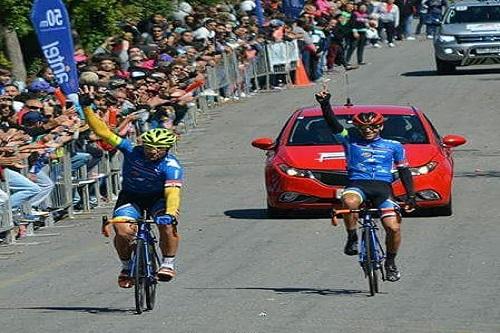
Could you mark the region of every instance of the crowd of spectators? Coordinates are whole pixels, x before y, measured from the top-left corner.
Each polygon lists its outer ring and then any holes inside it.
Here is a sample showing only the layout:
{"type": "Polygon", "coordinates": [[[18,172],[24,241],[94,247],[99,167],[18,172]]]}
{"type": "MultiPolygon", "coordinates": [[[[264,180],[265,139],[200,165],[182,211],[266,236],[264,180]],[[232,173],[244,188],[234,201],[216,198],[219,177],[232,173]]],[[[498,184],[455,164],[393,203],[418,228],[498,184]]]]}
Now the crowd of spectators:
{"type": "MultiPolygon", "coordinates": [[[[126,21],[121,26],[122,32],[108,38],[91,53],[79,46],[78,32],[74,32],[75,54],[81,85],[94,85],[98,92],[94,106],[95,111],[121,136],[134,135],[143,128],[163,127],[176,129],[182,122],[189,107],[195,105],[197,95],[209,95],[221,100],[243,97],[234,95],[235,87],[228,85],[214,91],[204,86],[206,69],[216,66],[227,54],[236,55],[240,68],[244,68],[257,58],[267,43],[296,40],[305,71],[311,81],[317,81],[337,65],[349,70],[365,64],[364,47],[381,47],[383,41],[390,47],[396,47],[395,40],[414,40],[412,25],[414,16],[421,19],[416,32],[420,34],[423,24],[431,24],[425,15],[426,9],[436,13],[446,6],[445,0],[387,0],[383,2],[368,0],[356,2],[317,0],[307,2],[299,16],[293,19],[283,14],[281,0],[262,0],[264,24],[259,27],[254,0],[245,0],[236,3],[194,7],[182,1],[169,18],[159,12],[142,22],[126,21]],[[350,62],[355,53],[357,64],[350,62]]],[[[44,65],[38,73],[25,82],[15,81],[7,68],[0,68],[0,172],[7,175],[10,193],[0,190],[0,205],[2,209],[9,198],[15,216],[28,220],[33,215],[46,215],[52,210],[50,196],[54,188],[54,179],[48,176],[49,167],[66,153],[71,154],[71,168],[75,173],[84,164],[91,171],[103,156],[103,151],[113,151],[90,133],[76,106],[67,101],[58,87],[51,69],[44,65]],[[22,213],[21,206],[28,203],[32,208],[30,217],[22,213]],[[71,141],[71,150],[61,151],[61,147],[71,141]]],[[[256,91],[259,85],[253,80],[246,82],[248,91],[256,91]]],[[[74,205],[81,205],[80,196],[74,192],[74,205]]],[[[427,30],[432,36],[432,27],[427,30]]]]}

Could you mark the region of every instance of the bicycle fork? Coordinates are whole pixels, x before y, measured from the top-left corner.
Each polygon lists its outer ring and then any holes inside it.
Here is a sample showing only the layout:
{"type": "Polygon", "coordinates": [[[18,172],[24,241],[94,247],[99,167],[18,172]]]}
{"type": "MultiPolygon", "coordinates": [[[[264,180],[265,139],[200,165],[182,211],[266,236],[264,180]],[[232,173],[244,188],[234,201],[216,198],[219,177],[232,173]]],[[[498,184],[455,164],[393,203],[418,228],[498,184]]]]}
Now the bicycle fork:
{"type": "Polygon", "coordinates": [[[362,232],[361,239],[359,247],[359,262],[364,272],[366,278],[367,273],[365,263],[367,259],[367,247],[370,246],[370,252],[372,255],[371,262],[369,264],[374,266],[374,269],[380,269],[382,273],[382,279],[385,280],[385,277],[382,268],[382,263],[385,258],[385,253],[381,244],[377,236],[378,226],[372,221],[372,217],[367,214],[363,219],[362,228],[361,226],[362,232]],[[365,233],[369,233],[369,244],[366,243],[365,233]]]}

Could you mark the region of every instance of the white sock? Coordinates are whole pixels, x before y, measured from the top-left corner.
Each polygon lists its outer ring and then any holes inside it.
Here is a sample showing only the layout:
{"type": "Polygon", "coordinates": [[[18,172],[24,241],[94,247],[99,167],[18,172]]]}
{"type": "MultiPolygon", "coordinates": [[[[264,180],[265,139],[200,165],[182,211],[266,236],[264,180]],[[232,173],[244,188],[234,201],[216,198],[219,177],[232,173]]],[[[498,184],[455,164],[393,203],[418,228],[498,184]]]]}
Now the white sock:
{"type": "Polygon", "coordinates": [[[174,269],[175,261],[175,257],[163,257],[162,267],[167,267],[173,269],[174,269]]]}
{"type": "Polygon", "coordinates": [[[129,266],[130,260],[120,260],[122,264],[122,270],[128,270],[129,268],[129,266]]]}

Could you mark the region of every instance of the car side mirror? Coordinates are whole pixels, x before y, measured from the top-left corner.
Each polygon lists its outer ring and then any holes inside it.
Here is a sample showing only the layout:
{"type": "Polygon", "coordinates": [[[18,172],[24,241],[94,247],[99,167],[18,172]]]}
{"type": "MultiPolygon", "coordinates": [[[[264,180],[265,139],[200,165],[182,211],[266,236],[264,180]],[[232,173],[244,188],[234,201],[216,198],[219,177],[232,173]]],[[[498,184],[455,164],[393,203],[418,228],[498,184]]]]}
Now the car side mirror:
{"type": "Polygon", "coordinates": [[[458,135],[445,135],[442,140],[442,144],[446,147],[456,147],[464,144],[468,141],[463,137],[458,135]]]}
{"type": "Polygon", "coordinates": [[[253,140],[251,144],[255,147],[264,150],[270,150],[274,148],[275,147],[275,143],[273,139],[269,138],[259,138],[254,140],[253,140]]]}

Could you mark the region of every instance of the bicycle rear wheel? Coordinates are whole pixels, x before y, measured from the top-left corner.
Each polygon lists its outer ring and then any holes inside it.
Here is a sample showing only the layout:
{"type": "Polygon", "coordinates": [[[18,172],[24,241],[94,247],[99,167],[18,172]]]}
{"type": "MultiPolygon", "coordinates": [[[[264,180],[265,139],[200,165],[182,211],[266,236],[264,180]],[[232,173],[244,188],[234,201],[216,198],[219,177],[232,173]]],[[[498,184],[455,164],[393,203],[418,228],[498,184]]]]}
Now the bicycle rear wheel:
{"type": "Polygon", "coordinates": [[[373,296],[379,292],[378,285],[378,276],[374,260],[374,254],[373,252],[375,247],[374,246],[371,235],[369,230],[364,230],[363,235],[365,246],[366,255],[365,262],[365,270],[369,283],[370,295],[373,296]]]}
{"type": "Polygon", "coordinates": [[[145,294],[144,296],[146,280],[145,276],[146,270],[146,264],[144,240],[138,238],[135,250],[135,265],[134,269],[135,289],[135,302],[136,310],[137,314],[141,314],[144,310],[145,294]]]}
{"type": "Polygon", "coordinates": [[[151,275],[146,280],[145,286],[146,306],[148,310],[152,310],[154,308],[156,297],[156,293],[157,283],[156,274],[158,270],[159,264],[159,260],[157,254],[156,249],[154,244],[148,244],[148,252],[149,257],[148,268],[151,275]]]}

